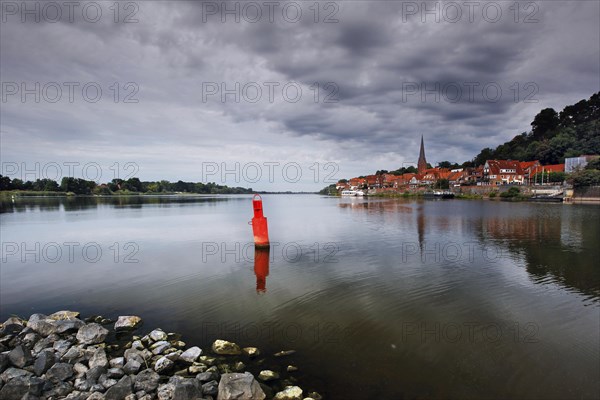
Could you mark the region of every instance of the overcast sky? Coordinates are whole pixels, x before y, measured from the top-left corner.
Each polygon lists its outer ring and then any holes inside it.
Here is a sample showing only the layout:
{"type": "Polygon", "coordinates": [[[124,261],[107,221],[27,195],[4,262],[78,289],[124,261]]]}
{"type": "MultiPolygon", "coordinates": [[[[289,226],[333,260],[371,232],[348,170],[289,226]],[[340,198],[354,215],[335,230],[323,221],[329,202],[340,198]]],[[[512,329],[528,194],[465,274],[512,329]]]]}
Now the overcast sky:
{"type": "Polygon", "coordinates": [[[483,147],[493,147],[529,129],[534,115],[547,106],[559,110],[600,90],[600,1],[401,2],[397,1],[212,2],[154,1],[121,2],[117,10],[112,0],[92,3],[34,2],[3,2],[0,42],[2,92],[1,115],[1,144],[2,174],[17,178],[56,177],[56,163],[64,175],[76,176],[104,181],[133,174],[144,180],[212,181],[263,190],[319,190],[330,180],[372,173],[378,169],[394,169],[417,161],[420,139],[424,134],[427,159],[432,164],[444,160],[462,162],[473,158],[483,147]],[[38,162],[40,172],[24,175],[23,167],[35,171],[38,162]]]}

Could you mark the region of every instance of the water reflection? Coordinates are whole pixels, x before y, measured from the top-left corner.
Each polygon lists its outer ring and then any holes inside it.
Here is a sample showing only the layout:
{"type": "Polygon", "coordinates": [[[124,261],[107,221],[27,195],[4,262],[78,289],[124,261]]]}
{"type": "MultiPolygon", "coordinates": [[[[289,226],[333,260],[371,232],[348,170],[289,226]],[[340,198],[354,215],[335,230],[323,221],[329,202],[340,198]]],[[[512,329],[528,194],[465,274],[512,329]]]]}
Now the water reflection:
{"type": "Polygon", "coordinates": [[[266,293],[266,279],[269,274],[269,268],[270,248],[255,248],[254,263],[254,271],[256,278],[256,289],[257,293],[266,293]]]}

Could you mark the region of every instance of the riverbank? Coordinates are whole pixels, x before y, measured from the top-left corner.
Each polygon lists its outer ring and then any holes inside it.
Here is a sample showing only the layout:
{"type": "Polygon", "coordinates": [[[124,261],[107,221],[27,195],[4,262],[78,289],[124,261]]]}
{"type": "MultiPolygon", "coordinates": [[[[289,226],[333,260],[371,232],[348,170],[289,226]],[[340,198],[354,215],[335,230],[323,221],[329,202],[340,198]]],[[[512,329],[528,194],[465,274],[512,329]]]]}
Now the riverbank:
{"type": "Polygon", "coordinates": [[[322,398],[317,392],[307,393],[298,386],[293,373],[299,369],[288,361],[295,351],[286,349],[271,356],[281,362],[267,366],[271,357],[263,355],[257,347],[243,347],[225,340],[215,340],[209,350],[187,345],[178,334],[165,332],[160,329],[146,330],[147,334],[140,336],[133,334],[142,330],[142,319],[137,316],[119,316],[116,321],[97,316],[81,320],[78,312],[60,311],[50,315],[33,314],[27,320],[12,316],[0,326],[0,398],[7,400],[17,399],[136,400],[188,400],[205,399],[230,400],[237,399],[260,400],[266,399],[285,400],[318,400],[322,398]],[[249,369],[259,372],[254,375],[249,369]]]}

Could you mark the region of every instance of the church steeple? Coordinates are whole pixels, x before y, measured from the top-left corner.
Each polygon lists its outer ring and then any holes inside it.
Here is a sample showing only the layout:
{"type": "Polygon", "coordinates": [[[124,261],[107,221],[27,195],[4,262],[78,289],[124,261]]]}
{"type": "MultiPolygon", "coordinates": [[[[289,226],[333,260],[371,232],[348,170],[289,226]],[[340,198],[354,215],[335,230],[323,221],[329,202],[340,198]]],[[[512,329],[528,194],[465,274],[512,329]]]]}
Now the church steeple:
{"type": "Polygon", "coordinates": [[[427,162],[425,157],[424,142],[423,136],[422,134],[421,140],[420,153],[417,166],[418,170],[418,173],[421,174],[427,169],[427,162]]]}

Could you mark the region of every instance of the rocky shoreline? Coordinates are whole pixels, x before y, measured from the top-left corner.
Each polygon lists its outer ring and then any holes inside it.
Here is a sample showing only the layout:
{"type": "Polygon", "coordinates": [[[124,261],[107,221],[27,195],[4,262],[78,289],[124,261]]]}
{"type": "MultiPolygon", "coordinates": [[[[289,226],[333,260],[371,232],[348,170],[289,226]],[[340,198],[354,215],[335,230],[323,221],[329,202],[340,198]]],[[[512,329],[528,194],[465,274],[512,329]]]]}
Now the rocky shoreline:
{"type": "MultiPolygon", "coordinates": [[[[83,400],[153,400],[194,400],[198,399],[215,400],[321,400],[321,396],[315,392],[305,394],[291,374],[298,369],[293,364],[286,367],[287,378],[281,378],[279,372],[263,368],[257,377],[246,370],[247,364],[261,366],[264,362],[259,349],[254,347],[241,348],[237,344],[224,340],[216,340],[208,352],[196,346],[187,347],[179,335],[156,329],[141,337],[133,334],[142,325],[142,319],[137,316],[121,316],[114,322],[102,317],[93,317],[82,320],[78,312],[60,311],[50,315],[34,314],[27,320],[12,316],[0,326],[0,398],[4,400],[64,399],[83,400]]],[[[283,350],[273,356],[284,357],[293,354],[294,350],[283,350]]]]}

